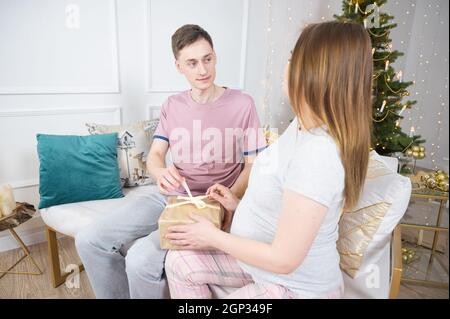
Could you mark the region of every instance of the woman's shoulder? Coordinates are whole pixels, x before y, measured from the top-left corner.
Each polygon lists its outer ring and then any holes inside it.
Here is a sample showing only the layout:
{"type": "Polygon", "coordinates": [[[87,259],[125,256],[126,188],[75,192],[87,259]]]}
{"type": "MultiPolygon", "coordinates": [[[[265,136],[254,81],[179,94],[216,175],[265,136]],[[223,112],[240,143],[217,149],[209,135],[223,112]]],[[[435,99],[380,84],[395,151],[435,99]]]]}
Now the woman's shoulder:
{"type": "Polygon", "coordinates": [[[320,127],[307,130],[299,130],[299,134],[301,135],[301,140],[300,138],[298,143],[299,147],[305,148],[309,148],[316,151],[325,151],[334,152],[338,149],[336,143],[331,136],[327,132],[326,128],[320,127]]]}
{"type": "Polygon", "coordinates": [[[331,136],[326,133],[326,130],[321,129],[320,131],[316,130],[310,131],[302,136],[303,137],[297,140],[295,154],[306,161],[322,165],[326,162],[328,166],[333,166],[340,169],[343,168],[340,156],[340,152],[338,146],[331,136]]]}

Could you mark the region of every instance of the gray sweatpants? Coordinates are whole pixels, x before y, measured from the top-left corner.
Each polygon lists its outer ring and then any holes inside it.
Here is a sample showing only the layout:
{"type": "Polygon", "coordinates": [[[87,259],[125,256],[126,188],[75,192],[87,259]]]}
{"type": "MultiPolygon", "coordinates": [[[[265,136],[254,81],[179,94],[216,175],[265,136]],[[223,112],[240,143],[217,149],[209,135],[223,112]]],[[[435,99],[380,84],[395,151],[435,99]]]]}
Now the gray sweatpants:
{"type": "Polygon", "coordinates": [[[119,207],[108,215],[85,228],[76,235],[75,242],[78,253],[83,263],[92,287],[97,298],[169,298],[169,293],[164,273],[164,262],[167,250],[161,250],[159,242],[158,220],[167,202],[167,197],[156,192],[149,192],[140,194],[124,205],[119,207]]]}

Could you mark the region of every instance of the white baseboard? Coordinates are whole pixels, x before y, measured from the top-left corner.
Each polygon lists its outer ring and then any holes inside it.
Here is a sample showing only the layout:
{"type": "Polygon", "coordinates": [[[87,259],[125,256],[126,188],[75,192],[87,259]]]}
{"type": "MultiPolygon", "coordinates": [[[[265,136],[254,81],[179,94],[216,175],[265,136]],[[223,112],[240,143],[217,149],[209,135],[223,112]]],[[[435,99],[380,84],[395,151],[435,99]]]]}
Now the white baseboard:
{"type": "MultiPolygon", "coordinates": [[[[48,241],[47,240],[46,237],[45,229],[43,225],[41,227],[37,227],[32,229],[28,229],[21,231],[16,231],[19,236],[27,247],[28,246],[48,241]]],[[[20,246],[9,231],[7,230],[1,232],[0,243],[0,253],[3,252],[15,249],[20,248],[20,246]]],[[[65,236],[57,233],[57,239],[65,236]]]]}
{"type": "MultiPolygon", "coordinates": [[[[18,235],[27,246],[43,242],[47,241],[46,240],[45,229],[33,229],[35,230],[30,230],[20,233],[18,231],[18,235]]],[[[3,235],[0,239],[0,252],[2,252],[20,248],[19,244],[17,242],[13,237],[7,229],[3,232],[7,235],[3,235]]]]}

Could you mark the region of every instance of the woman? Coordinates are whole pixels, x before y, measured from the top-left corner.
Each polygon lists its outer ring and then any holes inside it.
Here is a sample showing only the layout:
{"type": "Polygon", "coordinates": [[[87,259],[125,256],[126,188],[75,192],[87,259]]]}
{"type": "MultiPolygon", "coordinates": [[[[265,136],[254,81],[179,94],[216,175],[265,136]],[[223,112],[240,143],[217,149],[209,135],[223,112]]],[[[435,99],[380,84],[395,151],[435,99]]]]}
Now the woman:
{"type": "Polygon", "coordinates": [[[372,65],[371,42],[367,32],[361,25],[350,23],[327,22],[307,26],[298,39],[286,72],[285,90],[290,100],[296,118],[280,138],[256,158],[245,195],[240,202],[225,186],[213,185],[206,194],[218,201],[230,212],[236,211],[230,233],[222,232],[201,216],[191,215],[197,223],[172,227],[167,237],[174,244],[182,246],[183,250],[169,252],[166,261],[166,271],[172,298],[211,298],[209,284],[238,288],[228,298],[339,298],[343,292],[343,283],[336,246],[339,219],[342,210],[354,207],[358,201],[367,171],[371,130],[371,99],[372,65]]]}

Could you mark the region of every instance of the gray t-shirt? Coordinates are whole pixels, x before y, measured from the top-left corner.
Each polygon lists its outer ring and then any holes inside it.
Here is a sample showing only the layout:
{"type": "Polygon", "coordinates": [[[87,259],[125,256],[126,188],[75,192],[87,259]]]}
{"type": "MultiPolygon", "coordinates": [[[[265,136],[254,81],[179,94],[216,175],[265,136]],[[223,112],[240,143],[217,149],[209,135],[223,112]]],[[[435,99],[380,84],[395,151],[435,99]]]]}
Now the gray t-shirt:
{"type": "Polygon", "coordinates": [[[339,266],[339,255],[336,248],[336,242],[338,238],[338,223],[343,203],[343,194],[345,173],[336,144],[328,134],[325,128],[316,128],[308,132],[298,129],[298,121],[294,120],[281,137],[258,156],[253,165],[246,193],[236,210],[231,229],[232,234],[268,243],[273,241],[281,212],[283,191],[288,190],[296,192],[328,207],[327,214],[307,255],[299,267],[293,272],[287,275],[273,273],[239,262],[242,268],[252,276],[255,282],[269,282],[279,284],[305,297],[317,298],[329,292],[337,290],[343,283],[342,275],[339,266]]]}

